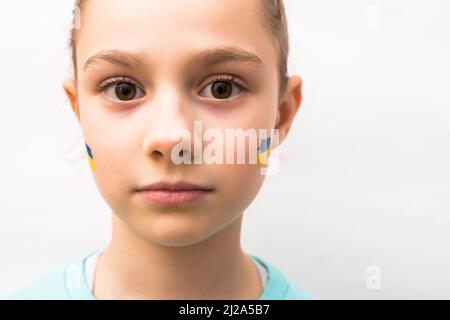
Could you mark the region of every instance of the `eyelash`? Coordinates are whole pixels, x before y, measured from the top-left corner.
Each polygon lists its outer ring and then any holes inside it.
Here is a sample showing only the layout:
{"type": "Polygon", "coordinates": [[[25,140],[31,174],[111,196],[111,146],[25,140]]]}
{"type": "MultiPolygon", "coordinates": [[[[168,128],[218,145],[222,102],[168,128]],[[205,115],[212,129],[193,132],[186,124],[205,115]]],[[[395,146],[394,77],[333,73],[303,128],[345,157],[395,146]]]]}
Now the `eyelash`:
{"type": "Polygon", "coordinates": [[[134,84],[132,85],[138,86],[138,85],[135,81],[128,77],[124,76],[115,76],[117,77],[110,78],[105,80],[98,85],[96,89],[99,92],[101,92],[113,85],[120,83],[125,83],[123,82],[134,84]]]}
{"type": "Polygon", "coordinates": [[[233,75],[222,74],[217,76],[212,80],[214,81],[209,82],[207,85],[211,84],[215,82],[224,81],[228,81],[232,82],[240,87],[241,90],[247,91],[248,89],[248,87],[246,83],[239,78],[233,75]]]}
{"type": "MultiPolygon", "coordinates": [[[[246,83],[236,76],[228,74],[222,74],[215,76],[213,80],[208,82],[201,90],[205,89],[209,85],[221,81],[228,81],[233,83],[238,86],[240,90],[244,91],[248,91],[248,87],[246,83]]],[[[126,76],[117,76],[105,80],[99,84],[96,88],[96,92],[103,92],[111,86],[117,84],[127,82],[125,83],[130,83],[140,88],[140,86],[132,79],[126,76]]],[[[122,102],[118,101],[109,101],[113,104],[120,105],[129,104],[131,101],[126,101],[122,102]]],[[[223,102],[225,101],[235,99],[231,98],[229,99],[216,99],[223,102]]],[[[141,89],[144,93],[146,92],[141,89]]]]}

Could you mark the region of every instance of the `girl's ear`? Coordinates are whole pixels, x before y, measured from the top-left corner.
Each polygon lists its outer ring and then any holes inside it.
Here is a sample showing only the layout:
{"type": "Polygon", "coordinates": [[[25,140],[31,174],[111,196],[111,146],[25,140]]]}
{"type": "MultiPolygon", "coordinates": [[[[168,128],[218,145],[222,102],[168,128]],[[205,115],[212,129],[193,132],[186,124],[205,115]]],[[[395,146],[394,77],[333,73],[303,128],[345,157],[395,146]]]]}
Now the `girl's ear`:
{"type": "Polygon", "coordinates": [[[277,118],[276,122],[275,129],[278,129],[279,137],[278,145],[282,145],[281,144],[287,136],[292,124],[296,114],[300,107],[302,100],[302,79],[298,76],[295,75],[290,77],[287,84],[285,93],[282,101],[278,108],[277,118]]]}
{"type": "Polygon", "coordinates": [[[80,123],[80,115],[78,102],[77,93],[76,81],[72,78],[65,78],[63,82],[63,87],[71,105],[71,107],[77,118],[80,123]]]}

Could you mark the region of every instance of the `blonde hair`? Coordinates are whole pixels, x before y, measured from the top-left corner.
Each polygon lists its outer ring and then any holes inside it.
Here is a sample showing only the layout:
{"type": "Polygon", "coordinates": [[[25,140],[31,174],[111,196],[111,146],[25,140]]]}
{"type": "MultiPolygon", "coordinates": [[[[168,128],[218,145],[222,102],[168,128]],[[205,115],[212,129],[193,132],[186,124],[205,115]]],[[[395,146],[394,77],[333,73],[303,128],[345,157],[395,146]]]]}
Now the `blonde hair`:
{"type": "MultiPolygon", "coordinates": [[[[279,85],[280,98],[286,88],[288,77],[288,70],[289,40],[287,20],[283,0],[260,0],[264,17],[265,18],[263,23],[267,30],[272,33],[277,49],[279,61],[279,74],[280,86],[279,85]]],[[[76,0],[74,7],[73,25],[70,37],[69,44],[72,54],[72,59],[74,74],[75,78],[77,75],[76,37],[79,28],[82,15],[85,11],[88,0],[76,0]]]]}

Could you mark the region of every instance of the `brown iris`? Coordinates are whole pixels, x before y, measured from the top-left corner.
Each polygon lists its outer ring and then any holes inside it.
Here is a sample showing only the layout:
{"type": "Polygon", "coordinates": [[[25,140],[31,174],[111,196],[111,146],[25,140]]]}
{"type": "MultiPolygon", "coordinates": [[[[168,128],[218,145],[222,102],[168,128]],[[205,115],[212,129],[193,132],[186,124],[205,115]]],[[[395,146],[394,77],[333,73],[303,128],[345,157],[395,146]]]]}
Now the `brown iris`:
{"type": "Polygon", "coordinates": [[[222,81],[217,81],[219,82],[215,82],[212,87],[212,93],[215,98],[220,99],[226,99],[231,96],[232,91],[232,87],[229,83],[222,81]]]}
{"type": "Polygon", "coordinates": [[[120,100],[124,101],[128,101],[134,99],[136,96],[136,90],[137,92],[135,85],[128,83],[118,83],[116,86],[115,91],[116,95],[120,100]]]}

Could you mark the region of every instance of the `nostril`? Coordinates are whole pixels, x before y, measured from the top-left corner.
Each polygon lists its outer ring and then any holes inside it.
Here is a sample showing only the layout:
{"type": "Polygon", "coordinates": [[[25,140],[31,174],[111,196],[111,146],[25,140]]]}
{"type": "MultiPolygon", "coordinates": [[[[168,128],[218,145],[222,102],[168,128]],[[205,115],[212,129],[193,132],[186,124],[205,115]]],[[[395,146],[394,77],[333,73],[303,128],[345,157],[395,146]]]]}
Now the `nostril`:
{"type": "MultiPolygon", "coordinates": [[[[165,155],[162,151],[158,150],[153,150],[151,154],[151,157],[154,159],[163,158],[165,155]]],[[[186,149],[182,149],[178,152],[179,158],[184,159],[185,157],[189,157],[190,151],[186,149]]],[[[167,155],[169,157],[171,156],[171,152],[168,152],[167,155]]]]}
{"type": "Polygon", "coordinates": [[[152,156],[157,158],[162,156],[163,155],[161,151],[157,150],[155,150],[152,152],[152,156]]]}
{"type": "Polygon", "coordinates": [[[189,158],[191,158],[191,154],[190,150],[186,149],[181,149],[179,153],[179,158],[186,160],[186,159],[190,159],[191,162],[193,160],[189,158]]]}

